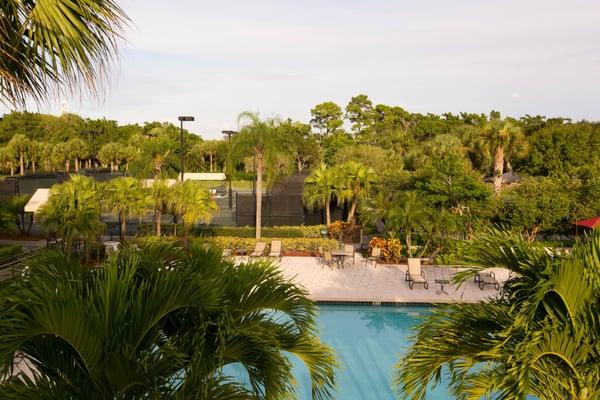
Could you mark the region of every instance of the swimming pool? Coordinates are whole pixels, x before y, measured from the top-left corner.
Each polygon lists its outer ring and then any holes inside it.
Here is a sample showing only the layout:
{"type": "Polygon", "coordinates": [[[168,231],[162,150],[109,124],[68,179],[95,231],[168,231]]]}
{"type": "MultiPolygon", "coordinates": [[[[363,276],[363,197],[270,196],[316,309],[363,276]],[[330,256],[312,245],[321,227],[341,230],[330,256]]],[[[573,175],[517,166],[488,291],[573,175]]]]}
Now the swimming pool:
{"type": "MultiPolygon", "coordinates": [[[[341,367],[337,372],[337,400],[397,400],[392,390],[393,367],[400,357],[409,347],[409,337],[418,321],[418,317],[427,313],[429,309],[425,307],[388,307],[341,305],[321,305],[319,319],[318,317],[322,340],[335,349],[341,367]]],[[[304,367],[296,366],[296,375],[300,384],[299,399],[310,400],[310,380],[304,367]]],[[[441,385],[428,393],[427,400],[447,400],[453,398],[445,387],[441,385]]]]}

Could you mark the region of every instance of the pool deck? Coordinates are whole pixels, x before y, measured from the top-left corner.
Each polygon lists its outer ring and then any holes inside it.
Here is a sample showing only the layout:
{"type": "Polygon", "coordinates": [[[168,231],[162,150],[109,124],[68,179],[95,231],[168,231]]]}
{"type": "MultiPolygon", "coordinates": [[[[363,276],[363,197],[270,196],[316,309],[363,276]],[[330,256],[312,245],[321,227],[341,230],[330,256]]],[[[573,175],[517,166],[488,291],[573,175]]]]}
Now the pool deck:
{"type": "MultiPolygon", "coordinates": [[[[367,267],[361,256],[357,254],[355,265],[342,268],[321,266],[315,257],[283,257],[278,264],[284,275],[307,289],[312,300],[319,302],[361,302],[374,304],[383,303],[420,304],[451,303],[472,303],[486,300],[498,296],[499,292],[490,285],[481,290],[476,283],[470,280],[459,287],[452,284],[444,285],[448,294],[443,293],[435,294],[441,287],[434,281],[434,270],[437,266],[423,265],[422,269],[429,284],[429,289],[424,289],[423,285],[417,284],[411,290],[405,279],[406,265],[379,264],[375,266],[370,263],[367,267]]],[[[501,285],[508,277],[508,271],[503,269],[492,269],[501,285]]]]}

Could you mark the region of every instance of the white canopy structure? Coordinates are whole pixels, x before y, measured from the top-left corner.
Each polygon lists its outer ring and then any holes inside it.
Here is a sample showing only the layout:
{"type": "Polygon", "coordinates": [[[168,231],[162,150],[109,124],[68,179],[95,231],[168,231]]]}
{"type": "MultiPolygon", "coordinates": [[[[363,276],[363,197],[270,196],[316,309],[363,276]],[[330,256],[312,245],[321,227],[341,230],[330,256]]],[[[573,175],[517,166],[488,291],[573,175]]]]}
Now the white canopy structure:
{"type": "MultiPolygon", "coordinates": [[[[184,173],[184,180],[210,181],[226,181],[226,175],[220,171],[219,173],[184,173]]],[[[181,179],[181,173],[178,178],[181,179]]]]}
{"type": "Polygon", "coordinates": [[[46,188],[39,188],[28,201],[24,208],[24,212],[30,212],[34,213],[38,212],[41,207],[48,201],[50,189],[46,188]]]}
{"type": "MultiPolygon", "coordinates": [[[[152,187],[154,183],[157,180],[153,179],[144,179],[141,181],[144,188],[148,188],[152,187]]],[[[176,184],[178,180],[174,179],[167,179],[165,180],[168,188],[176,184]]]]}

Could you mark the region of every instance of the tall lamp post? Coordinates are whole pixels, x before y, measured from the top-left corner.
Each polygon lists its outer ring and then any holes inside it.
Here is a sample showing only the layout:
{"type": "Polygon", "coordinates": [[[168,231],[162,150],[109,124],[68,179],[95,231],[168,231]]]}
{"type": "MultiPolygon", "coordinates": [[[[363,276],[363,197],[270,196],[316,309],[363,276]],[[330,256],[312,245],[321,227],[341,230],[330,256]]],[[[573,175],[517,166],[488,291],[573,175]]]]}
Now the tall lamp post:
{"type": "Polygon", "coordinates": [[[185,180],[184,179],[185,155],[184,148],[183,126],[183,122],[186,121],[186,122],[195,120],[193,116],[179,116],[178,119],[180,122],[180,141],[181,163],[181,181],[185,180]]]}
{"type": "MultiPolygon", "coordinates": [[[[232,171],[227,170],[228,179],[229,183],[228,196],[228,202],[229,210],[232,210],[232,186],[231,175],[232,171]]],[[[231,140],[231,136],[236,134],[237,132],[238,131],[228,130],[222,130],[222,135],[227,135],[227,139],[229,143],[231,140]]],[[[230,166],[232,170],[234,168],[230,166]]]]}

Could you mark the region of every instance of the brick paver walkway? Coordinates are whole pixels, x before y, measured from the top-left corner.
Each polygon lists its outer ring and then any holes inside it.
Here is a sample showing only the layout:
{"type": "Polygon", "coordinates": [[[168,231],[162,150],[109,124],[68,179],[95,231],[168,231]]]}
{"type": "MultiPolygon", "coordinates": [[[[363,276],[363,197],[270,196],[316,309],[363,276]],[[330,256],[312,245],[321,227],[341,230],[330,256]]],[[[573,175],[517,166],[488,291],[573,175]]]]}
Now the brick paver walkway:
{"type": "MultiPolygon", "coordinates": [[[[355,265],[339,269],[319,266],[316,258],[306,257],[283,257],[279,265],[284,275],[305,287],[309,291],[309,295],[314,301],[367,302],[431,303],[466,302],[478,302],[500,294],[491,286],[486,286],[483,291],[471,280],[458,287],[452,284],[446,286],[447,294],[442,293],[436,294],[440,286],[434,282],[434,266],[423,266],[422,268],[429,283],[429,289],[424,289],[423,285],[415,285],[412,291],[405,280],[406,265],[374,265],[365,266],[363,259],[358,256],[355,265]]],[[[493,269],[500,284],[508,278],[508,271],[501,269],[493,269]]]]}

